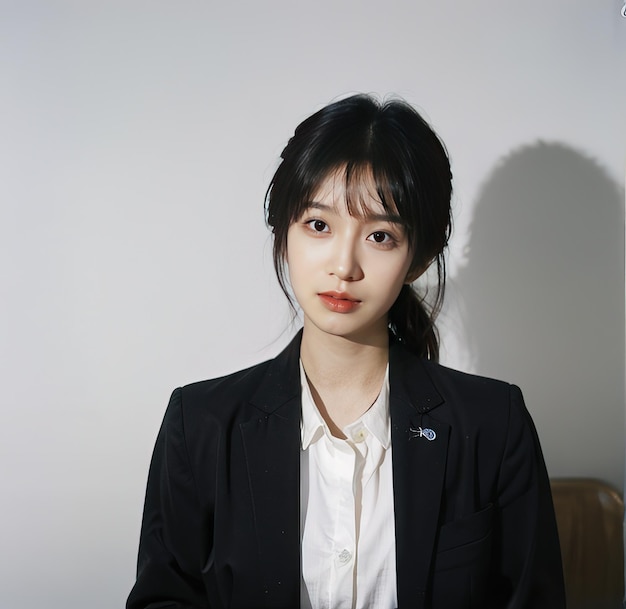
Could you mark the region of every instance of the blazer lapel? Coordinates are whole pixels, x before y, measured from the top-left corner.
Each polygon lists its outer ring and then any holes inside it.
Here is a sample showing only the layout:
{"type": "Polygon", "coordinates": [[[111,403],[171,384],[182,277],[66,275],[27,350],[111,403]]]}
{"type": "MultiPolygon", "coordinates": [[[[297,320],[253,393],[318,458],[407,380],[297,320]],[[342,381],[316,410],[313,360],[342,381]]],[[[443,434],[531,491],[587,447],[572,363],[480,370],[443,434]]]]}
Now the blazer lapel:
{"type": "Polygon", "coordinates": [[[255,522],[257,551],[263,578],[264,594],[267,607],[297,607],[299,602],[300,584],[300,532],[299,528],[300,466],[300,426],[301,392],[299,368],[300,333],[279,356],[271,362],[268,371],[251,401],[258,414],[240,426],[244,446],[248,478],[252,500],[252,511],[255,522]]]}
{"type": "Polygon", "coordinates": [[[450,425],[437,421],[430,412],[444,402],[428,376],[420,360],[398,345],[393,345],[390,351],[390,406],[392,429],[393,473],[395,511],[398,609],[424,606],[430,575],[443,491],[450,425]]]}

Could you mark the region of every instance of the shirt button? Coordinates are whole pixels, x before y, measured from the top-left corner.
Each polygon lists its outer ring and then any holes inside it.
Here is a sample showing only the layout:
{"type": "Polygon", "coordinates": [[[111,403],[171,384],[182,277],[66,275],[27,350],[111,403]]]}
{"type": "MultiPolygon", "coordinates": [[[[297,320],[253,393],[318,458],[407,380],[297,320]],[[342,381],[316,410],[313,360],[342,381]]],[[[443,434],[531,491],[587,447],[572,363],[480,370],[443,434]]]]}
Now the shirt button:
{"type": "Polygon", "coordinates": [[[365,440],[368,434],[368,433],[367,429],[363,428],[362,427],[355,435],[355,442],[361,442],[365,440]]]}
{"type": "Polygon", "coordinates": [[[341,564],[345,564],[349,562],[350,561],[352,557],[352,553],[346,549],[343,549],[338,555],[338,560],[341,564]]]}

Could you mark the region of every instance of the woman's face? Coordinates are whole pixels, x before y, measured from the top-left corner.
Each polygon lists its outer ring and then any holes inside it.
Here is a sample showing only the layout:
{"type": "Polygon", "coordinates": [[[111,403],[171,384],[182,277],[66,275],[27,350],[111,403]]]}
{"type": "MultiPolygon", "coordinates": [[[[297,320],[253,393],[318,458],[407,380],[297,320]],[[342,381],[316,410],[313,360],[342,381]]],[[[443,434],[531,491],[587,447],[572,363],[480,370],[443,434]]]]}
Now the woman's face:
{"type": "Polygon", "coordinates": [[[341,171],[324,180],[304,214],[290,226],[287,236],[287,260],[291,286],[304,315],[304,327],[307,332],[320,332],[368,343],[387,334],[387,314],[404,284],[417,278],[409,274],[412,258],[407,236],[400,218],[387,212],[376,196],[373,182],[370,178],[362,184],[359,195],[362,206],[357,206],[355,215],[350,215],[346,204],[345,179],[341,171]]]}

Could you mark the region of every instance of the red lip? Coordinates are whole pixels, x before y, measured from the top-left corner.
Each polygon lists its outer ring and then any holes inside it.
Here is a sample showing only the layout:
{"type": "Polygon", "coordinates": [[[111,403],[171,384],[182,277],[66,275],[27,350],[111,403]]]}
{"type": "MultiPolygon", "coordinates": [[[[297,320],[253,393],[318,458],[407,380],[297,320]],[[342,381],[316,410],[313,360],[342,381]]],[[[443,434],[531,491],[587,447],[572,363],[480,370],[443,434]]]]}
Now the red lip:
{"type": "Polygon", "coordinates": [[[357,308],[361,301],[353,297],[349,294],[345,292],[327,291],[328,292],[319,293],[318,295],[325,307],[334,312],[343,313],[348,313],[357,308]]]}

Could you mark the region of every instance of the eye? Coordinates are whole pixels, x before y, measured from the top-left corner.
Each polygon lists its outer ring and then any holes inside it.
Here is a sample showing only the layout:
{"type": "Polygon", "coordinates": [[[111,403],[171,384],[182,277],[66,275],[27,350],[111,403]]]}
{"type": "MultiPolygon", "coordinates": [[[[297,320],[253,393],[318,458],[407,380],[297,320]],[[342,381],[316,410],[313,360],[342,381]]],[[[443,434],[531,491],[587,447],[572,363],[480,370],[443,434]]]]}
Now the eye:
{"type": "Polygon", "coordinates": [[[394,240],[391,235],[383,231],[376,231],[369,236],[368,239],[377,243],[382,244],[391,244],[394,240]]]}
{"type": "Polygon", "coordinates": [[[317,233],[328,232],[328,225],[323,221],[318,219],[314,219],[306,222],[310,229],[317,233]]]}

